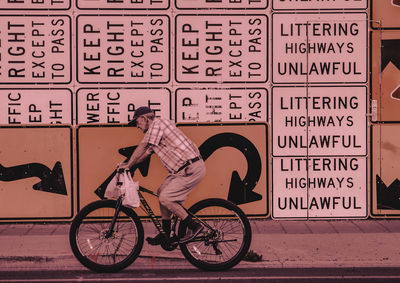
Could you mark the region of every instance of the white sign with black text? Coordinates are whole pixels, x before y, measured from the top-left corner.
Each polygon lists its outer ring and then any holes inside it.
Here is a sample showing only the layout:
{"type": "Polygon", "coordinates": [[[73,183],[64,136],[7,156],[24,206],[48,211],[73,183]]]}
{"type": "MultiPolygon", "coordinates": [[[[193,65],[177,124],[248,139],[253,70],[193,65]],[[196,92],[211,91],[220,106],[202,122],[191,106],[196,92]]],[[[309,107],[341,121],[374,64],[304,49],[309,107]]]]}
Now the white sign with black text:
{"type": "Polygon", "coordinates": [[[367,216],[367,157],[325,157],[308,158],[304,157],[273,157],[273,165],[272,218],[278,218],[358,218],[367,216]]]}
{"type": "Polygon", "coordinates": [[[87,83],[91,82],[100,83],[165,83],[169,81],[170,77],[169,59],[170,55],[169,46],[170,38],[169,23],[169,17],[165,15],[108,15],[107,17],[98,15],[79,15],[77,18],[77,61],[78,81],[82,83],[87,83]]]}
{"type": "Polygon", "coordinates": [[[145,106],[150,107],[156,115],[164,118],[171,119],[171,95],[169,90],[164,88],[126,88],[122,89],[110,88],[91,89],[89,88],[80,88],[77,93],[77,122],[80,124],[105,123],[113,124],[120,123],[127,123],[132,119],[134,112],[138,107],[145,106]]]}
{"type": "Polygon", "coordinates": [[[247,82],[266,82],[268,77],[267,73],[268,69],[267,59],[268,55],[267,47],[268,41],[268,20],[266,15],[258,14],[248,15],[229,14],[225,15],[178,15],[176,18],[176,23],[175,27],[176,31],[176,78],[178,82],[208,82],[212,83],[221,82],[230,82],[234,83],[247,82]]]}
{"type": "Polygon", "coordinates": [[[267,114],[268,105],[267,102],[267,90],[262,88],[245,88],[217,89],[185,89],[181,88],[176,91],[177,108],[176,106],[177,116],[177,122],[200,122],[255,121],[267,121],[267,114]]]}
{"type": "Polygon", "coordinates": [[[268,4],[268,0],[195,0],[191,1],[185,0],[175,0],[176,6],[179,9],[263,9],[267,8],[268,4]]]}
{"type": "Polygon", "coordinates": [[[71,21],[69,16],[57,15],[0,15],[0,84],[25,83],[33,84],[40,83],[68,83],[71,79],[71,21]]]}
{"type": "Polygon", "coordinates": [[[132,10],[146,10],[167,9],[170,5],[170,0],[94,0],[96,1],[90,0],[76,0],[76,4],[79,9],[118,9],[123,10],[121,9],[132,10]]]}
{"type": "Polygon", "coordinates": [[[272,155],[277,156],[304,156],[309,155],[313,156],[322,155],[367,155],[367,89],[363,86],[357,86],[339,87],[331,86],[329,87],[273,87],[272,92],[272,155]]]}
{"type": "Polygon", "coordinates": [[[68,89],[44,89],[36,88],[34,89],[0,89],[0,124],[15,125],[38,124],[72,124],[72,92],[68,89]]]}
{"type": "Polygon", "coordinates": [[[354,9],[367,9],[367,0],[307,0],[272,0],[272,8],[275,10],[319,10],[323,9],[324,10],[343,9],[347,10],[354,9]]]}
{"type": "Polygon", "coordinates": [[[367,56],[368,44],[367,35],[368,25],[366,13],[322,13],[318,14],[308,13],[293,14],[289,13],[275,13],[272,18],[273,24],[272,32],[273,36],[272,57],[273,72],[272,79],[274,83],[365,83],[367,79],[367,56]]]}

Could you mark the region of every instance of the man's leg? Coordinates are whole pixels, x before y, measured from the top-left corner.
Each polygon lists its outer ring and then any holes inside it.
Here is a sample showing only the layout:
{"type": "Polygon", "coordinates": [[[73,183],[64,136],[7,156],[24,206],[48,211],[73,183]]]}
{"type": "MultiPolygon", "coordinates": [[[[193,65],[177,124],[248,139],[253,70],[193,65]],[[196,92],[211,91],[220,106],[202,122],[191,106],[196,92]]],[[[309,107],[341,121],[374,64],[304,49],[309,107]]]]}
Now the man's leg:
{"type": "MultiPolygon", "coordinates": [[[[171,214],[172,214],[170,210],[160,202],[159,201],[161,216],[162,228],[169,238],[171,231],[171,214]]],[[[146,238],[147,242],[151,245],[160,245],[163,239],[161,232],[154,237],[153,238],[149,237],[146,238]]],[[[159,188],[158,193],[160,195],[164,187],[167,186],[170,181],[170,180],[169,176],[163,183],[161,187],[159,188]]]]}
{"type": "Polygon", "coordinates": [[[159,195],[160,207],[170,211],[183,220],[183,223],[190,229],[188,234],[181,241],[187,241],[193,238],[200,233],[203,228],[199,223],[195,222],[192,218],[180,204],[184,202],[188,195],[205,176],[205,166],[202,160],[192,164],[177,174],[173,175],[170,175],[160,188],[159,191],[159,195]]]}
{"type": "Polygon", "coordinates": [[[161,215],[162,220],[167,220],[171,218],[171,214],[172,214],[170,210],[167,210],[169,209],[160,203],[162,202],[159,202],[161,215]]]}
{"type": "Polygon", "coordinates": [[[199,183],[204,177],[206,172],[204,162],[201,160],[192,164],[176,174],[172,174],[168,176],[161,186],[158,191],[161,213],[167,215],[167,210],[173,213],[181,219],[185,219],[188,215],[186,211],[180,204],[184,202],[189,194],[199,183]]]}

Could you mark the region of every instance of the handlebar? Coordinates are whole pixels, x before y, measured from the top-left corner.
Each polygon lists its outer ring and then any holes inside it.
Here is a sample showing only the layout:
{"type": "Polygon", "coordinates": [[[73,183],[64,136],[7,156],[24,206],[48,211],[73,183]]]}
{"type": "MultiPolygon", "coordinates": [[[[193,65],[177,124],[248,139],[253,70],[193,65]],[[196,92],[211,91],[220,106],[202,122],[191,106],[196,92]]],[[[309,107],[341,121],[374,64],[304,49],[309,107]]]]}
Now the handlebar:
{"type": "Polygon", "coordinates": [[[132,177],[133,177],[134,173],[134,172],[137,168],[138,167],[133,167],[130,169],[123,168],[117,169],[117,182],[117,186],[121,186],[123,183],[120,179],[121,174],[125,172],[125,171],[129,171],[130,172],[132,177]]]}

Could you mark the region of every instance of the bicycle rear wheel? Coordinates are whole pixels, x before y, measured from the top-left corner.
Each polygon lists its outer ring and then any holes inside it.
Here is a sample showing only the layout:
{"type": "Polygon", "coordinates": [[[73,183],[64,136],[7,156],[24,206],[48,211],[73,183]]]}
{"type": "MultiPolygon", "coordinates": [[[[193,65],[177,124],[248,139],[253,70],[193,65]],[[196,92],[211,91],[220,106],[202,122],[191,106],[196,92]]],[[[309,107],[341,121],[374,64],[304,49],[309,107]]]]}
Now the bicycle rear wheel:
{"type": "MultiPolygon", "coordinates": [[[[248,251],[251,241],[251,229],[249,221],[243,211],[237,206],[231,202],[223,199],[207,199],[197,203],[190,208],[189,211],[208,225],[210,227],[204,227],[203,231],[196,238],[189,242],[180,244],[180,248],[184,256],[190,263],[199,268],[205,270],[216,271],[229,269],[239,263],[248,251]]],[[[179,233],[180,237],[186,234],[186,226],[182,224],[179,227],[179,233]]]]}
{"type": "Polygon", "coordinates": [[[78,213],[71,224],[69,236],[71,248],[75,256],[83,265],[92,270],[98,272],[117,272],[129,266],[138,257],[143,245],[144,233],[142,224],[137,215],[132,209],[122,206],[115,223],[114,229],[110,232],[111,221],[116,209],[117,203],[115,200],[101,200],[89,204],[78,213]]]}

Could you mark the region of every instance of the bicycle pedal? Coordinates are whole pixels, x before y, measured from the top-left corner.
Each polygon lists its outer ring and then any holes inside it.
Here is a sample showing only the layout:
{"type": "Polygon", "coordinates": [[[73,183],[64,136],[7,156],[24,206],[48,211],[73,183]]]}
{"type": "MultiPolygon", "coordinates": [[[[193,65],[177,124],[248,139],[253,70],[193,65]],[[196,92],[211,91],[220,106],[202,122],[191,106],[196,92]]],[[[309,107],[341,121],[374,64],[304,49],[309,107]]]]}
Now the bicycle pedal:
{"type": "Polygon", "coordinates": [[[161,246],[164,250],[169,251],[175,250],[177,248],[178,244],[177,242],[164,242],[160,244],[162,245],[161,246]]]}
{"type": "Polygon", "coordinates": [[[172,244],[178,244],[179,242],[179,238],[175,235],[169,239],[169,243],[172,244]]]}

